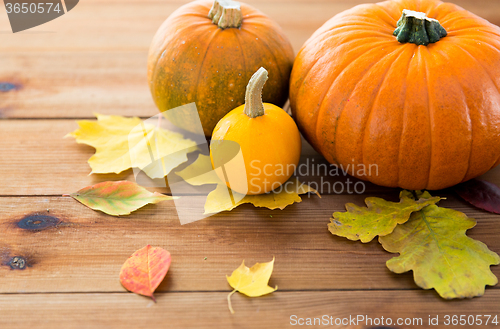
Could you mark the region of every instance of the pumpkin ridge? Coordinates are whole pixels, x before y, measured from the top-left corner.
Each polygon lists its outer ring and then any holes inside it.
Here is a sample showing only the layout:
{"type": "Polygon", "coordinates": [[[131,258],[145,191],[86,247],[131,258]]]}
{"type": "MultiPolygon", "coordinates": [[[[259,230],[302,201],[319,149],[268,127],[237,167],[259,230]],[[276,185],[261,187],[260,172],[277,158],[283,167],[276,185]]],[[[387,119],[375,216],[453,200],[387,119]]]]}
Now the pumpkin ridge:
{"type": "MultiPolygon", "coordinates": [[[[155,59],[153,63],[153,71],[150,80],[148,76],[148,81],[157,81],[157,74],[159,73],[158,69],[162,66],[158,64],[163,57],[163,53],[167,51],[167,45],[163,42],[160,47],[163,51],[159,52],[158,56],[155,59]]],[[[193,25],[186,26],[186,27],[177,31],[178,33],[180,30],[184,31],[186,29],[190,29],[194,27],[198,24],[191,24],[193,25]]],[[[151,85],[150,86],[151,88],[155,88],[151,85]]],[[[199,24],[199,25],[203,25],[201,24],[199,24]]]]}
{"type": "MultiPolygon", "coordinates": [[[[479,61],[469,52],[461,46],[459,45],[455,44],[455,48],[456,47],[465,53],[470,58],[476,63],[476,66],[480,68],[490,80],[492,84],[497,90],[500,95],[500,91],[497,86],[494,79],[493,79],[488,71],[484,68],[483,64],[479,61]]],[[[469,119],[471,123],[471,144],[469,158],[469,164],[466,172],[464,176],[461,181],[461,182],[465,181],[465,178],[470,174],[469,171],[471,167],[472,153],[472,142],[473,132],[472,117],[470,114],[470,107],[467,103],[467,107],[469,119]]],[[[497,162],[498,160],[497,158],[497,160],[493,162],[493,164],[497,162]]],[[[492,166],[491,165],[490,169],[494,167],[492,166]]],[[[463,87],[462,85],[462,89],[463,91],[463,87]]],[[[465,96],[465,91],[464,94],[465,96]]]]}
{"type": "MultiPolygon", "coordinates": [[[[338,35],[341,33],[349,33],[364,32],[371,33],[375,35],[377,34],[381,34],[388,38],[391,36],[394,28],[392,26],[388,26],[380,24],[371,23],[361,20],[357,21],[355,26],[352,26],[347,23],[340,25],[340,24],[325,32],[320,35],[321,37],[325,37],[325,35],[338,35]]],[[[312,40],[313,41],[319,41],[316,39],[312,40]]]]}
{"type": "MultiPolygon", "coordinates": [[[[283,75],[281,71],[281,68],[275,54],[274,53],[271,49],[267,42],[267,40],[265,40],[261,38],[262,39],[259,39],[261,42],[266,48],[270,54],[271,54],[278,72],[279,72],[279,77],[278,81],[280,81],[282,79],[283,75]]],[[[246,32],[258,38],[258,35],[257,35],[249,30],[247,29],[241,29],[241,30],[246,32]]],[[[274,76],[273,79],[274,81],[274,76]]]]}
{"type": "MultiPolygon", "coordinates": [[[[340,14],[338,14],[326,22],[314,33],[310,37],[301,48],[302,49],[303,48],[314,41],[318,41],[316,39],[331,31],[331,30],[337,28],[334,26],[345,27],[351,26],[353,25],[348,22],[342,23],[342,26],[338,23],[329,28],[324,28],[336,17],[340,14]],[[318,33],[317,32],[323,28],[326,30],[321,31],[318,33]]],[[[369,23],[362,19],[365,18],[366,20],[366,16],[361,17],[360,15],[360,20],[356,23],[359,23],[363,25],[369,23]]],[[[374,27],[378,28],[382,25],[378,24],[372,23],[374,27]]],[[[354,6],[351,10],[357,7],[358,6],[354,6]]],[[[364,5],[357,5],[360,6],[366,6],[364,5]]]]}
{"type": "Polygon", "coordinates": [[[425,11],[426,15],[439,21],[442,26],[442,20],[439,18],[438,18],[441,14],[440,6],[441,8],[445,3],[440,1],[436,1],[431,4],[429,4],[425,11]]]}
{"type": "MultiPolygon", "coordinates": [[[[301,48],[301,49],[312,43],[317,43],[317,39],[321,37],[330,32],[337,32],[333,33],[333,37],[339,33],[337,29],[346,27],[352,29],[352,27],[356,25],[358,26],[373,27],[370,29],[365,30],[368,31],[373,31],[373,28],[378,29],[385,28],[384,24],[379,24],[375,22],[367,22],[366,20],[367,16],[354,14],[348,15],[341,15],[350,18],[349,21],[343,22],[338,22],[331,26],[327,28],[328,24],[332,24],[330,22],[336,18],[338,18],[340,14],[338,14],[323,24],[305,43],[301,48]],[[354,25],[352,21],[353,17],[360,17],[355,21],[355,25],[354,25]],[[323,32],[319,30],[324,29],[323,32]]],[[[373,5],[362,4],[354,7],[349,11],[351,11],[358,7],[364,7],[373,5]]],[[[391,28],[387,27],[388,32],[392,37],[392,32],[394,28],[391,24],[391,28]]],[[[324,42],[323,38],[319,42],[324,42]]],[[[394,22],[398,21],[396,19],[394,22]]]]}
{"type": "Polygon", "coordinates": [[[403,103],[402,124],[400,136],[398,140],[399,145],[398,146],[398,160],[397,158],[398,164],[398,173],[397,177],[398,181],[398,186],[402,185],[401,184],[400,168],[402,149],[402,143],[404,131],[404,123],[406,110],[407,106],[406,107],[407,102],[408,92],[408,82],[411,63],[413,59],[415,52],[414,50],[413,52],[413,56],[409,58],[409,59],[406,66],[407,68],[405,78],[406,76],[405,83],[405,97],[403,103]]]}
{"type": "MultiPolygon", "coordinates": [[[[424,55],[422,55],[422,60],[425,67],[425,79],[427,87],[426,92],[427,90],[427,96],[429,116],[429,121],[430,143],[430,157],[429,170],[427,170],[427,180],[425,186],[429,186],[429,183],[432,171],[433,153],[434,148],[433,145],[433,110],[434,108],[432,100],[431,102],[430,85],[430,80],[429,82],[430,74],[429,67],[426,60],[424,59],[424,55]]],[[[425,46],[425,51],[430,54],[429,48],[425,46]]],[[[420,48],[422,47],[417,47],[420,48]]]]}
{"type": "MultiPolygon", "coordinates": [[[[199,73],[196,78],[196,84],[195,95],[199,95],[199,86],[200,88],[199,80],[201,76],[203,71],[203,67],[205,63],[208,52],[212,45],[212,43],[217,36],[221,34],[222,33],[218,33],[222,30],[221,29],[217,27],[218,28],[206,34],[212,34],[210,39],[207,44],[207,46],[203,55],[203,57],[199,65],[199,73]]],[[[195,105],[197,100],[198,102],[197,96],[196,98],[195,105]]],[[[203,125],[202,128],[204,129],[203,125]]]]}
{"type": "MultiPolygon", "coordinates": [[[[244,72],[246,72],[248,71],[247,64],[247,60],[242,45],[239,34],[234,31],[233,29],[233,34],[234,34],[236,38],[238,43],[238,47],[239,47],[241,51],[241,55],[243,60],[243,64],[244,72]]],[[[242,29],[244,24],[242,22],[242,26],[239,28],[242,29]]],[[[246,19],[245,16],[244,19],[246,19]]],[[[245,78],[246,80],[246,75],[245,78]]]]}
{"type": "MultiPolygon", "coordinates": [[[[425,71],[425,76],[421,79],[425,79],[427,82],[427,65],[424,70],[421,66],[426,64],[423,58],[421,47],[415,46],[414,54],[410,60],[408,64],[408,70],[406,78],[406,84],[412,76],[410,74],[412,69],[424,73],[425,71]]],[[[403,144],[403,140],[406,140],[405,127],[409,119],[403,116],[403,128],[401,136],[399,142],[398,170],[399,170],[398,179],[398,186],[402,185],[401,169],[400,168],[404,168],[402,161],[404,150],[401,146],[403,144]]],[[[407,109],[412,107],[411,99],[414,95],[409,94],[407,89],[405,92],[404,111],[403,115],[407,113],[407,109]]],[[[424,171],[427,172],[426,185],[427,186],[429,178],[431,157],[432,151],[429,151],[429,161],[425,164],[428,168],[424,171]]],[[[430,102],[430,97],[428,83],[425,89],[427,97],[427,104],[431,103],[430,102]]],[[[429,116],[428,122],[429,130],[429,135],[432,131],[432,125],[430,121],[430,113],[429,116]]],[[[430,144],[431,142],[432,134],[429,138],[430,144]]],[[[428,104],[426,109],[429,111],[428,104]]],[[[423,47],[427,50],[427,47],[423,47]]],[[[430,147],[432,149],[432,143],[430,147]]],[[[427,133],[426,136],[429,136],[427,133]]]]}
{"type": "MultiPolygon", "coordinates": [[[[163,56],[162,55],[164,54],[165,50],[165,40],[164,40],[156,47],[164,51],[160,51],[155,55],[154,59],[151,64],[149,64],[149,60],[148,61],[148,72],[149,70],[149,65],[153,66],[152,67],[152,69],[151,78],[155,78],[156,72],[157,66],[158,68],[158,63],[163,56]]],[[[191,26],[187,26],[183,29],[187,29],[192,27],[191,26]]],[[[155,36],[152,41],[154,44],[156,37],[156,36],[155,36]]],[[[148,73],[148,80],[152,80],[153,79],[149,79],[149,71],[148,73]]],[[[151,85],[150,88],[152,88],[151,85]]]]}
{"type": "Polygon", "coordinates": [[[398,21],[400,13],[395,14],[395,16],[392,16],[393,13],[389,12],[384,6],[382,6],[378,3],[374,3],[375,6],[373,7],[376,7],[386,14],[389,19],[390,17],[390,21],[392,22],[386,21],[385,22],[392,26],[398,21]]]}
{"type": "MultiPolygon", "coordinates": [[[[307,74],[301,74],[302,78],[302,82],[298,88],[297,94],[300,94],[301,90],[305,87],[305,83],[302,83],[306,80],[310,73],[315,67],[318,63],[321,58],[319,56],[314,63],[308,69],[307,74]]],[[[315,129],[316,129],[322,103],[323,103],[324,99],[330,90],[330,88],[328,88],[323,97],[323,100],[319,102],[319,105],[313,113],[317,113],[316,118],[315,125],[315,129]]],[[[332,79],[331,85],[333,85],[340,74],[342,74],[352,62],[358,59],[359,57],[354,60],[350,62],[341,70],[337,76],[332,79]]],[[[360,48],[367,47],[363,44],[351,49],[352,52],[360,48]]],[[[344,44],[353,43],[360,40],[354,39],[344,44]]],[[[377,45],[387,42],[385,41],[381,41],[377,45]]],[[[328,38],[335,38],[334,34],[328,38]]],[[[318,136],[314,136],[316,140],[318,140],[318,136]]],[[[296,56],[299,57],[300,53],[296,56]]]]}
{"type": "MultiPolygon", "coordinates": [[[[480,64],[482,68],[487,74],[491,80],[492,80],[493,84],[496,88],[500,95],[500,85],[497,85],[497,83],[491,76],[488,70],[486,70],[482,64],[480,64]]],[[[500,48],[497,48],[486,42],[482,42],[485,44],[496,50],[500,51],[500,48]]],[[[471,56],[472,56],[468,51],[467,53],[471,56]]]]}
{"type": "Polygon", "coordinates": [[[399,59],[405,51],[406,47],[396,47],[393,51],[387,54],[378,61],[379,62],[399,51],[395,58],[391,61],[383,74],[380,84],[376,87],[378,91],[372,103],[371,107],[366,116],[366,120],[364,123],[364,129],[361,130],[361,136],[360,138],[361,142],[360,153],[361,164],[365,165],[364,153],[365,147],[365,140],[367,135],[367,131],[369,127],[369,123],[371,118],[371,115],[374,109],[378,104],[378,100],[380,96],[381,90],[387,80],[388,73],[394,65],[399,59]]]}
{"type": "Polygon", "coordinates": [[[325,37],[326,35],[337,37],[341,34],[357,34],[361,32],[369,33],[371,35],[365,37],[377,37],[379,36],[388,39],[392,36],[392,29],[388,28],[381,30],[382,28],[378,25],[360,24],[355,27],[351,27],[347,25],[345,26],[341,26],[334,28],[321,36],[325,37]],[[374,28],[378,30],[372,30],[371,28],[374,28]]]}
{"type": "MultiPolygon", "coordinates": [[[[475,27],[469,27],[458,30],[451,31],[456,33],[460,33],[461,34],[454,35],[456,34],[451,35],[456,38],[459,38],[468,40],[472,40],[471,35],[475,32],[478,34],[474,36],[475,41],[476,37],[482,39],[480,40],[485,40],[486,43],[490,41],[490,39],[484,39],[484,35],[486,33],[490,34],[496,37],[500,37],[500,33],[498,34],[495,32],[488,29],[481,29],[479,28],[484,28],[484,26],[479,26],[475,27]],[[460,32],[464,31],[462,32],[468,32],[466,37],[461,33],[460,32]]],[[[500,50],[500,49],[495,47],[495,48],[500,50]]]]}
{"type": "MultiPolygon", "coordinates": [[[[300,75],[301,77],[301,82],[297,90],[296,94],[298,95],[304,87],[305,85],[304,81],[306,81],[310,73],[313,69],[318,63],[321,58],[322,57],[317,57],[312,65],[308,68],[306,73],[300,75]]],[[[319,112],[321,105],[322,102],[320,102],[320,106],[313,112],[318,115],[316,115],[316,120],[315,127],[317,127],[317,117],[319,116],[319,112]]],[[[296,106],[292,106],[292,101],[290,98],[290,103],[292,111],[292,113],[298,110],[293,108],[296,106]]],[[[297,58],[300,58],[302,53],[302,49],[298,52],[297,58]]],[[[353,49],[357,49],[361,47],[364,47],[364,45],[360,45],[360,46],[353,49]]],[[[348,42],[354,42],[357,40],[352,40],[348,42]]],[[[328,92],[328,90],[325,94],[325,98],[328,92]]],[[[315,139],[317,139],[317,136],[314,136],[315,139]]],[[[333,84],[335,80],[331,83],[333,84]]],[[[329,37],[333,37],[335,36],[331,36],[329,37]]],[[[292,69],[292,73],[293,75],[293,71],[292,69]]],[[[324,40],[321,41],[324,42],[324,40]]],[[[292,80],[291,77],[290,80],[292,80]]]]}
{"type": "MultiPolygon", "coordinates": [[[[357,58],[352,60],[344,66],[328,85],[329,85],[317,109],[318,114],[314,123],[314,130],[316,133],[315,139],[318,141],[322,141],[320,134],[321,133],[317,128],[323,105],[328,94],[335,84],[338,78],[349,68],[353,65],[361,58],[365,55],[380,47],[372,46],[368,52],[363,53],[357,58]]],[[[370,67],[366,68],[366,70],[357,83],[353,87],[346,99],[350,98],[356,89],[358,84],[376,63],[374,61],[370,67]]],[[[335,127],[335,134],[333,137],[333,147],[335,156],[331,155],[333,159],[337,162],[337,139],[336,137],[337,131],[335,127]]],[[[343,106],[335,121],[336,126],[345,108],[343,106]]],[[[352,49],[362,48],[367,46],[364,44],[352,49]]],[[[379,60],[385,57],[388,54],[384,54],[379,60]]],[[[381,41],[379,45],[383,43],[387,43],[381,41]]]]}
{"type": "MultiPolygon", "coordinates": [[[[475,38],[465,37],[464,37],[460,35],[455,35],[452,37],[459,39],[467,41],[479,41],[494,49],[498,51],[500,51],[500,42],[498,46],[498,48],[496,45],[489,42],[490,41],[489,39],[485,39],[481,36],[475,36],[475,38]]],[[[499,36],[500,38],[500,33],[499,36]]]]}
{"type": "MultiPolygon", "coordinates": [[[[473,129],[473,122],[470,107],[464,90],[464,86],[459,82],[460,84],[463,96],[466,101],[466,105],[468,120],[470,124],[470,143],[468,161],[468,165],[464,175],[460,181],[461,182],[463,182],[468,175],[471,167],[472,156],[473,146],[473,138],[474,134],[473,129]]],[[[463,50],[466,53],[474,60],[476,59],[472,57],[470,53],[466,51],[461,47],[456,45],[459,49],[463,50]]],[[[482,69],[482,64],[481,64],[477,61],[476,60],[477,65],[479,65],[482,69]]],[[[486,72],[485,72],[487,76],[491,79],[490,75],[486,72]]]]}
{"type": "MultiPolygon", "coordinates": [[[[463,21],[464,17],[460,17],[453,13],[447,13],[440,21],[441,25],[446,26],[448,26],[448,28],[444,28],[450,33],[451,32],[457,31],[455,30],[450,28],[449,25],[455,24],[458,20],[459,22],[463,21]]],[[[480,26],[482,25],[477,25],[480,26]]]]}

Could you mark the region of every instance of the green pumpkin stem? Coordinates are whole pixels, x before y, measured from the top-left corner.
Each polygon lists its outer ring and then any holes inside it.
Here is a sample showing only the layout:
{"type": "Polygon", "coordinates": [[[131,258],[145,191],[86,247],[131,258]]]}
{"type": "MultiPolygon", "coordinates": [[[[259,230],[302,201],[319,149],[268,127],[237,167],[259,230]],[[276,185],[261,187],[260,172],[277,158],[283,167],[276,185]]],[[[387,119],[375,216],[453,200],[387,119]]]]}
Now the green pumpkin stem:
{"type": "Polygon", "coordinates": [[[426,46],[430,43],[435,43],[447,35],[446,31],[441,25],[438,20],[427,17],[425,13],[404,9],[401,17],[397,23],[397,27],[393,33],[397,38],[400,43],[405,43],[407,42],[426,46]]]}
{"type": "Polygon", "coordinates": [[[217,24],[219,28],[223,29],[230,28],[238,28],[241,26],[243,18],[241,11],[240,5],[238,2],[230,0],[215,0],[213,5],[208,15],[214,24],[217,24]]]}
{"type": "Polygon", "coordinates": [[[265,114],[264,107],[262,100],[262,93],[263,87],[266,82],[268,78],[268,72],[265,68],[261,67],[250,79],[246,89],[244,111],[247,116],[251,118],[255,118],[261,116],[265,114]]]}

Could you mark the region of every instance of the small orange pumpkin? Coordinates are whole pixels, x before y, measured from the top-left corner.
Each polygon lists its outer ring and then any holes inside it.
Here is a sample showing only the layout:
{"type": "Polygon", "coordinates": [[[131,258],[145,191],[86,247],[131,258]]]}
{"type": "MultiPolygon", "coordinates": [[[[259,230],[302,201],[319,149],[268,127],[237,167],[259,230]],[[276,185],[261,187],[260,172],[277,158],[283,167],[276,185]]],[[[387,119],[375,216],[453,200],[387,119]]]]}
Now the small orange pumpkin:
{"type": "Polygon", "coordinates": [[[500,163],[500,28],[456,5],[435,0],[395,0],[372,4],[360,5],[335,16],[314,33],[301,49],[295,61],[291,76],[290,97],[292,112],[304,136],[329,162],[353,169],[352,175],[380,185],[410,189],[442,189],[481,175],[500,163]]]}
{"type": "Polygon", "coordinates": [[[301,150],[301,137],[294,120],[282,109],[272,104],[262,102],[262,89],[268,77],[268,73],[264,68],[260,68],[249,81],[245,96],[245,104],[229,112],[216,126],[213,132],[210,147],[210,153],[213,166],[218,176],[234,191],[249,195],[263,194],[279,187],[290,178],[299,162],[301,150]],[[238,146],[244,161],[228,163],[225,158],[232,158],[234,148],[232,144],[238,146]],[[224,165],[225,172],[219,169],[224,165]],[[227,148],[227,141],[231,142],[227,148]]]}
{"type": "Polygon", "coordinates": [[[264,101],[282,105],[287,101],[289,78],[294,58],[292,46],[278,25],[259,11],[246,4],[225,0],[203,0],[189,3],[181,7],[169,16],[159,29],[152,42],[148,58],[148,79],[152,95],[157,106],[161,112],[190,103],[195,102],[200,116],[205,135],[210,136],[217,122],[229,111],[244,103],[245,87],[250,77],[259,67],[264,66],[269,70],[271,77],[263,92],[264,101]]]}

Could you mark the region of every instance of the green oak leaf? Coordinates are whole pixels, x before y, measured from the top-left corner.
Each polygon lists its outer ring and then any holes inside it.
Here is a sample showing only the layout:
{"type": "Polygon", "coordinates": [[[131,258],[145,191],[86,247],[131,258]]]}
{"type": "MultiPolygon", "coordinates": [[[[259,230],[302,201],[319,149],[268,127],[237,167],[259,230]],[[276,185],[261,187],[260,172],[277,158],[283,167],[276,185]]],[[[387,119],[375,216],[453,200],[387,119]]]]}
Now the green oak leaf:
{"type": "Polygon", "coordinates": [[[330,232],[335,235],[345,237],[350,240],[360,240],[364,243],[369,242],[376,236],[382,236],[390,234],[398,224],[405,223],[410,217],[411,213],[419,210],[429,205],[436,203],[442,199],[438,197],[421,198],[417,200],[413,199],[411,192],[404,190],[400,193],[400,203],[387,201],[381,198],[373,197],[369,197],[365,199],[366,207],[360,207],[348,202],[345,207],[348,212],[334,212],[328,227],[330,232]]]}
{"type": "MultiPolygon", "coordinates": [[[[429,205],[421,210],[412,214],[408,222],[402,225],[398,225],[390,235],[379,237],[379,241],[386,250],[392,253],[397,253],[401,255],[388,260],[386,265],[392,272],[401,273],[412,270],[416,284],[424,289],[435,289],[441,297],[446,299],[459,298],[469,298],[484,295],[485,285],[496,285],[499,279],[490,271],[490,266],[500,264],[500,258],[497,254],[489,250],[485,244],[470,238],[466,236],[465,232],[476,225],[476,220],[468,217],[462,212],[433,205],[429,205]]],[[[419,193],[421,198],[427,199],[431,197],[428,192],[419,193]]]]}
{"type": "Polygon", "coordinates": [[[168,196],[156,192],[152,193],[133,182],[127,181],[117,181],[115,182],[104,182],[84,188],[75,193],[69,195],[86,206],[94,210],[99,210],[109,215],[115,216],[124,215],[128,215],[132,212],[148,204],[155,204],[162,201],[176,199],[177,197],[168,196]]]}

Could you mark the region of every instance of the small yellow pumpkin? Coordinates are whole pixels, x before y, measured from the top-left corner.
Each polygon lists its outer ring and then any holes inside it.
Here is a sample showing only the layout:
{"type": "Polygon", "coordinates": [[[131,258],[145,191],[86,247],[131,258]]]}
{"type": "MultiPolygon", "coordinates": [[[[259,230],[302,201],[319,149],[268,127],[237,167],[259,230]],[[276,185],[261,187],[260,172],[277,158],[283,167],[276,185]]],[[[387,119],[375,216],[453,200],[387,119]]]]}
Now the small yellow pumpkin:
{"type": "Polygon", "coordinates": [[[223,117],[217,124],[213,132],[210,147],[211,160],[217,174],[234,191],[249,195],[263,194],[278,188],[290,178],[299,162],[301,150],[301,137],[294,120],[282,109],[272,104],[262,102],[262,89],[268,77],[268,71],[261,67],[251,78],[247,86],[245,97],[245,104],[236,108],[223,117]],[[236,145],[243,158],[240,162],[227,160],[235,154],[224,147],[228,141],[236,145]],[[222,166],[224,170],[219,170],[222,166]]]}

